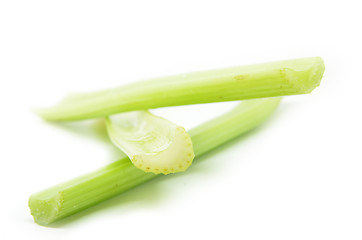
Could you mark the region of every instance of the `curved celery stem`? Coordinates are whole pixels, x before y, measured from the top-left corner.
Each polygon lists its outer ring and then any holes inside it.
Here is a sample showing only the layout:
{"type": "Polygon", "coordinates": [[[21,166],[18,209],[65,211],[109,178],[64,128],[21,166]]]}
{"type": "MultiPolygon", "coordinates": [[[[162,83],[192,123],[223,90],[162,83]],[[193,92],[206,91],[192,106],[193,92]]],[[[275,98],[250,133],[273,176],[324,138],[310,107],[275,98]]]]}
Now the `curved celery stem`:
{"type": "Polygon", "coordinates": [[[167,174],[185,171],[192,163],[194,155],[191,138],[184,128],[177,125],[163,118],[154,115],[147,111],[134,111],[106,117],[106,124],[108,133],[113,143],[128,155],[133,164],[138,168],[146,172],[160,173],[167,174]]]}
{"type": "MultiPolygon", "coordinates": [[[[135,167],[126,156],[120,160],[92,173],[74,179],[32,195],[29,200],[29,206],[35,222],[41,225],[46,225],[76,213],[128,190],[154,178],[161,175],[150,173],[146,173],[135,167]]],[[[205,123],[189,131],[191,137],[193,142],[194,152],[197,157],[236,137],[252,129],[257,126],[269,116],[276,108],[280,102],[280,98],[270,98],[266,99],[251,100],[243,102],[234,109],[227,113],[215,119],[205,123]]]]}
{"type": "Polygon", "coordinates": [[[148,80],[112,89],[90,93],[71,95],[55,106],[45,109],[41,109],[36,112],[44,119],[58,121],[69,121],[108,116],[117,113],[171,106],[230,101],[310,93],[315,87],[319,86],[324,70],[324,65],[323,60],[319,57],[314,57],[244,66],[185,74],[165,77],[148,80]]]}

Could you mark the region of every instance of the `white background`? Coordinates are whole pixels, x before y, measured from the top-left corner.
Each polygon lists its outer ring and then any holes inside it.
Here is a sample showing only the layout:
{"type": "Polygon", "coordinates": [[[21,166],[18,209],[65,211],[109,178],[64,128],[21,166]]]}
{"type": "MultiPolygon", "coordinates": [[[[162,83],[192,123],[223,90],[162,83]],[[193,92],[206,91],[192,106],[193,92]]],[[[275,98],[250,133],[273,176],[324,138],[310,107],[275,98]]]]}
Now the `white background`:
{"type": "MultiPolygon", "coordinates": [[[[361,8],[358,1],[284,1],[278,0],[210,1],[81,1],[77,0],[49,1],[34,1],[2,0],[0,4],[0,165],[0,239],[257,239],[362,239],[362,216],[361,91],[362,87],[361,72],[362,65],[361,8]],[[120,153],[108,140],[99,122],[76,123],[59,125],[44,122],[31,112],[31,108],[48,105],[70,92],[102,89],[157,76],[309,56],[323,56],[327,68],[321,86],[310,95],[287,97],[269,121],[257,130],[233,141],[197,160],[187,172],[157,179],[48,228],[34,223],[27,206],[28,198],[32,193],[98,168],[117,159],[120,153]]],[[[159,109],[155,112],[189,128],[231,108],[236,103],[223,103],[159,109]]]]}

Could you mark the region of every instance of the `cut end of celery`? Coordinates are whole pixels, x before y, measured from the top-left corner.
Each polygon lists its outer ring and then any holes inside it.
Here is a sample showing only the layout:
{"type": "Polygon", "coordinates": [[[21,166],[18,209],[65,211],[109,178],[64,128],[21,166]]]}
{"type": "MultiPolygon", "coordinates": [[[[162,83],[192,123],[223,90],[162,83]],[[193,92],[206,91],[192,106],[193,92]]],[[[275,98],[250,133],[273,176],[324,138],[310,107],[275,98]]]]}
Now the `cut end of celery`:
{"type": "Polygon", "coordinates": [[[320,57],[315,57],[314,60],[311,65],[309,71],[307,71],[307,74],[309,74],[309,81],[302,81],[305,83],[304,86],[304,91],[307,93],[311,93],[315,88],[319,86],[325,70],[325,67],[323,59],[320,57]]]}
{"type": "Polygon", "coordinates": [[[37,196],[37,194],[30,196],[28,204],[30,210],[35,222],[40,225],[48,225],[53,222],[57,220],[58,218],[57,216],[60,211],[62,205],[63,199],[61,192],[56,194],[50,197],[42,198],[41,196],[37,196]]]}
{"type": "Polygon", "coordinates": [[[311,93],[315,88],[319,86],[325,70],[324,60],[320,57],[311,58],[299,59],[295,65],[291,60],[291,65],[285,68],[281,68],[281,74],[285,76],[287,82],[289,80],[290,85],[294,87],[298,94],[302,94],[311,93]]]}
{"type": "Polygon", "coordinates": [[[136,111],[125,113],[107,117],[106,120],[107,131],[113,143],[125,153],[126,153],[136,167],[146,172],[167,174],[185,171],[192,163],[194,156],[193,148],[191,138],[185,129],[163,118],[154,115],[147,111],[136,111]]]}
{"type": "Polygon", "coordinates": [[[175,131],[174,138],[169,146],[164,150],[158,153],[134,155],[131,160],[134,165],[138,168],[146,172],[152,172],[157,174],[161,173],[163,174],[167,174],[185,171],[192,163],[194,155],[191,138],[184,128],[178,126],[175,131]]]}
{"type": "Polygon", "coordinates": [[[319,86],[325,70],[325,67],[323,59],[320,57],[316,57],[315,59],[316,61],[315,66],[312,68],[311,73],[311,81],[310,88],[305,90],[309,93],[313,91],[314,89],[315,88],[319,86]]]}

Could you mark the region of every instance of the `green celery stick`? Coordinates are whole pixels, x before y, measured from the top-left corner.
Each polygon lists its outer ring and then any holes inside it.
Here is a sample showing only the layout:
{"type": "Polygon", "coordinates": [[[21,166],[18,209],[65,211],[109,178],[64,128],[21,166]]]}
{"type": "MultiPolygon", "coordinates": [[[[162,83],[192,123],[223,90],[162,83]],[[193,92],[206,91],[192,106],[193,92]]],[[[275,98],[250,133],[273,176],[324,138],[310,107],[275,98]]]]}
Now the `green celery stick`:
{"type": "Polygon", "coordinates": [[[67,97],[57,105],[52,107],[38,110],[38,114],[45,119],[56,121],[68,121],[92,118],[103,117],[117,113],[171,106],[240,100],[311,93],[310,92],[319,85],[324,72],[324,63],[320,57],[313,57],[252,65],[184,74],[153,79],[132,84],[112,89],[90,93],[74,94],[67,97]]]}
{"type": "MultiPolygon", "coordinates": [[[[89,174],[82,176],[32,195],[29,200],[29,206],[35,222],[41,225],[47,225],[61,219],[74,214],[117,195],[127,190],[135,187],[160,175],[145,172],[135,167],[127,156],[120,160],[89,174]]],[[[205,123],[189,131],[193,144],[194,152],[197,157],[238,136],[254,128],[264,121],[276,108],[280,102],[280,98],[270,98],[266,99],[261,99],[245,101],[229,112],[219,117],[205,123]]]]}

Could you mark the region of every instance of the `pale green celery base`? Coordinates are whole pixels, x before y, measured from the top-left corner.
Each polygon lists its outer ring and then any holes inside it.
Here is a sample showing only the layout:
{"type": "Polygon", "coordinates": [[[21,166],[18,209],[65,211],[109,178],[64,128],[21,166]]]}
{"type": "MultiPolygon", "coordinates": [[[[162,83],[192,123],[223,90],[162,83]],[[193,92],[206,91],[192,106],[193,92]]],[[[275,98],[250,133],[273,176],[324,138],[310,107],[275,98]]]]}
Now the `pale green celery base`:
{"type": "MultiPolygon", "coordinates": [[[[32,195],[29,200],[29,206],[35,222],[41,225],[46,225],[76,213],[119,194],[127,190],[159,176],[152,173],[146,173],[135,167],[127,157],[120,160],[92,173],[69,181],[43,191],[32,195]]],[[[243,102],[231,111],[217,118],[203,124],[189,131],[193,144],[195,155],[199,156],[232,139],[252,129],[257,126],[269,116],[273,112],[280,102],[280,98],[263,99],[253,100],[243,102]]]]}
{"type": "Polygon", "coordinates": [[[117,113],[131,111],[171,106],[230,101],[310,93],[313,89],[319,85],[324,71],[324,65],[323,60],[319,57],[315,57],[244,66],[185,74],[154,79],[116,88],[92,93],[76,94],[70,96],[56,106],[47,109],[43,109],[36,111],[39,115],[48,120],[61,121],[69,121],[108,116],[117,113]]]}

